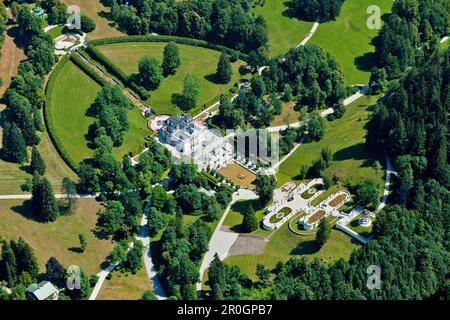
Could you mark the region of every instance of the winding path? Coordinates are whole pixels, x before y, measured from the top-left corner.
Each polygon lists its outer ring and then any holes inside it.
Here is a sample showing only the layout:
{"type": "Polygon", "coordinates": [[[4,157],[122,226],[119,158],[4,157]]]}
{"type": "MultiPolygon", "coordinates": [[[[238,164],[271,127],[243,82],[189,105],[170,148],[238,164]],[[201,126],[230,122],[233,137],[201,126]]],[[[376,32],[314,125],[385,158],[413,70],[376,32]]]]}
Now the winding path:
{"type": "Polygon", "coordinates": [[[234,193],[232,197],[232,201],[230,202],[216,227],[212,236],[209,243],[209,247],[202,261],[199,272],[200,276],[199,282],[197,284],[197,291],[200,292],[201,290],[204,273],[213,259],[215,254],[217,253],[220,259],[224,259],[227,256],[229,251],[239,235],[238,233],[222,231],[221,229],[224,222],[233,204],[239,201],[244,200],[248,200],[257,199],[258,197],[254,192],[246,189],[241,189],[234,193]]]}
{"type": "Polygon", "coordinates": [[[381,211],[386,205],[387,199],[388,199],[391,182],[391,175],[397,175],[397,172],[395,172],[390,160],[388,156],[387,155],[385,156],[386,162],[386,177],[384,191],[382,200],[375,212],[377,213],[381,211]]]}

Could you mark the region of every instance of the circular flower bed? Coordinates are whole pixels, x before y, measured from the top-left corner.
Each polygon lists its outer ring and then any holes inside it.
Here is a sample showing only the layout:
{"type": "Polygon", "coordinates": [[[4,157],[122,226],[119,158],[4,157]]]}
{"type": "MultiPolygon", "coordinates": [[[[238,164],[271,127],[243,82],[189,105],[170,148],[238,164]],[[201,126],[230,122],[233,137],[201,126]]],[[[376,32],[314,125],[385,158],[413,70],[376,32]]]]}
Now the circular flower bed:
{"type": "Polygon", "coordinates": [[[272,223],[276,223],[282,220],[285,216],[289,215],[292,211],[292,209],[288,207],[285,207],[281,209],[275,214],[270,218],[270,222],[272,223]]]}

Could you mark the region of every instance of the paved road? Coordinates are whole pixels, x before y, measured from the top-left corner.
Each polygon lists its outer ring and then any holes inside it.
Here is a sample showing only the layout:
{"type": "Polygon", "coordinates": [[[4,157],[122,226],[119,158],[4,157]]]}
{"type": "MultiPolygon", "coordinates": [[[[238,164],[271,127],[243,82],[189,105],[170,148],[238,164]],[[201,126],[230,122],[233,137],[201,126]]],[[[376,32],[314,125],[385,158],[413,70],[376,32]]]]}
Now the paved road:
{"type": "Polygon", "coordinates": [[[386,168],[387,166],[386,174],[386,178],[384,191],[382,200],[377,209],[376,208],[376,213],[380,212],[385,206],[389,195],[390,186],[391,184],[391,175],[397,175],[397,172],[395,172],[390,160],[388,156],[386,154],[386,168]]]}
{"type": "MultiPolygon", "coordinates": [[[[0,195],[0,200],[16,200],[23,199],[25,200],[33,198],[31,194],[18,194],[16,195],[0,195]]],[[[100,194],[79,194],[74,197],[76,198],[94,198],[98,196],[100,194]]],[[[66,198],[68,196],[65,194],[55,194],[55,198],[60,199],[66,198]]]]}
{"type": "Polygon", "coordinates": [[[317,18],[310,31],[307,35],[297,47],[304,46],[310,40],[317,30],[319,26],[320,22],[320,18],[317,18]]]}
{"type": "Polygon", "coordinates": [[[259,197],[252,191],[244,189],[240,189],[240,190],[234,193],[232,197],[232,200],[226,209],[215,229],[213,234],[210,240],[209,248],[204,257],[201,264],[199,274],[200,272],[200,280],[197,284],[197,291],[201,291],[203,276],[205,271],[209,266],[214,257],[215,253],[219,254],[220,259],[224,259],[228,254],[229,251],[236,240],[238,238],[239,234],[232,232],[227,232],[221,230],[223,223],[233,204],[239,201],[244,200],[256,199],[259,197]]]}

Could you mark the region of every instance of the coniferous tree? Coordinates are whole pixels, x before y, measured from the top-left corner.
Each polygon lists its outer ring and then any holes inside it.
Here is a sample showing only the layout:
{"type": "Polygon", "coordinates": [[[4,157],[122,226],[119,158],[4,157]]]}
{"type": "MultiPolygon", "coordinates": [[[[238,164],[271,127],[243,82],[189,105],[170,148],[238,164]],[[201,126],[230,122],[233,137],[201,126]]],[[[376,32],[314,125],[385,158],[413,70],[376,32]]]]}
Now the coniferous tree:
{"type": "Polygon", "coordinates": [[[242,225],[242,231],[245,232],[249,233],[254,231],[258,228],[258,224],[253,207],[254,206],[250,203],[245,213],[244,213],[242,225]]]}
{"type": "Polygon", "coordinates": [[[329,224],[325,218],[324,218],[320,221],[318,230],[316,234],[316,241],[320,249],[326,242],[327,242],[330,237],[331,233],[331,229],[329,224]]]}
{"type": "Polygon", "coordinates": [[[48,180],[44,177],[42,178],[36,175],[33,177],[32,200],[33,208],[38,215],[45,221],[54,221],[58,218],[59,214],[58,208],[54,194],[51,186],[48,180]]]}
{"type": "Polygon", "coordinates": [[[218,62],[216,76],[219,83],[226,84],[231,81],[232,72],[230,60],[227,54],[222,53],[218,62]]]}
{"type": "Polygon", "coordinates": [[[31,161],[30,166],[33,174],[35,174],[44,175],[46,170],[46,165],[39,152],[36,146],[33,146],[32,150],[31,161]]]}
{"type": "Polygon", "coordinates": [[[170,75],[175,74],[176,70],[180,64],[179,50],[178,49],[177,45],[173,42],[169,42],[164,48],[163,57],[163,61],[162,65],[163,73],[166,76],[170,75]]]}
{"type": "Polygon", "coordinates": [[[10,123],[6,122],[3,128],[2,147],[2,152],[5,158],[9,161],[20,163],[25,163],[28,159],[26,144],[21,131],[14,122],[10,123]]]}

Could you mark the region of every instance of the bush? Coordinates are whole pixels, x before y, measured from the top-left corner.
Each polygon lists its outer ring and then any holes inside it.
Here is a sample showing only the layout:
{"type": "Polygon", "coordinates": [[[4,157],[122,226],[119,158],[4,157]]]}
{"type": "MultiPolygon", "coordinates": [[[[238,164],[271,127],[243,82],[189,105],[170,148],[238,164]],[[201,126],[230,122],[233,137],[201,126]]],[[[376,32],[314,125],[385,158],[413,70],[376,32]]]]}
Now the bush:
{"type": "Polygon", "coordinates": [[[96,26],[95,21],[90,18],[84,15],[81,15],[81,30],[86,33],[87,33],[91,32],[95,30],[96,26]]]}

